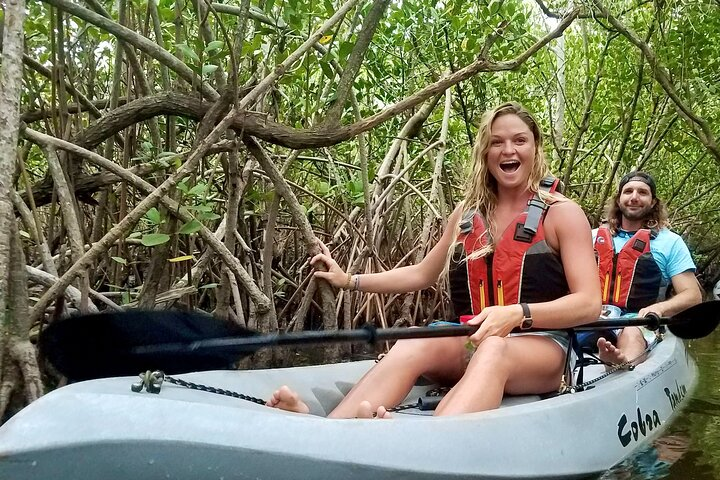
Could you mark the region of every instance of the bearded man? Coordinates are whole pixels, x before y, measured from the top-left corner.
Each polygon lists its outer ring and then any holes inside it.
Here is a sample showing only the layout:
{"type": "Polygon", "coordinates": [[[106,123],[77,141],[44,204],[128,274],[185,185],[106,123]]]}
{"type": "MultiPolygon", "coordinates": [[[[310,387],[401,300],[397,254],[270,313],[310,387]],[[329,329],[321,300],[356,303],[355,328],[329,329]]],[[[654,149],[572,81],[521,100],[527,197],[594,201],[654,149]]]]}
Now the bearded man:
{"type": "MultiPolygon", "coordinates": [[[[696,268],[687,246],[681,237],[668,229],[668,216],[664,204],[656,195],[656,185],[652,176],[642,171],[633,171],[624,176],[615,195],[608,204],[606,215],[607,223],[592,231],[598,260],[603,304],[620,308],[622,314],[635,313],[641,317],[653,313],[661,317],[671,316],[702,301],[701,289],[695,277],[696,268]],[[671,298],[664,297],[670,284],[675,293],[671,298]]],[[[646,328],[628,327],[617,333],[616,345],[611,342],[615,339],[598,338],[597,343],[600,358],[606,362],[616,364],[636,360],[641,361],[647,345],[646,334],[652,334],[646,328]]]]}

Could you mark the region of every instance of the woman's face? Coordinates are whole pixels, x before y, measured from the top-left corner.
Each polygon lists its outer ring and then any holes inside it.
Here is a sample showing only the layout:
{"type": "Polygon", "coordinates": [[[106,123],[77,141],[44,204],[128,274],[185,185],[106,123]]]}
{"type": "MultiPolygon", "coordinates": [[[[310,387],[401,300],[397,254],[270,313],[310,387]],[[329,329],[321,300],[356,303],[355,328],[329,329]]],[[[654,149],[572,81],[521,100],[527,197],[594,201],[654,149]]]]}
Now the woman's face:
{"type": "Polygon", "coordinates": [[[506,114],[495,118],[491,126],[491,134],[486,159],[489,173],[496,179],[499,187],[506,188],[514,188],[521,187],[526,185],[534,164],[536,147],[534,137],[528,125],[515,114],[506,114]]]}

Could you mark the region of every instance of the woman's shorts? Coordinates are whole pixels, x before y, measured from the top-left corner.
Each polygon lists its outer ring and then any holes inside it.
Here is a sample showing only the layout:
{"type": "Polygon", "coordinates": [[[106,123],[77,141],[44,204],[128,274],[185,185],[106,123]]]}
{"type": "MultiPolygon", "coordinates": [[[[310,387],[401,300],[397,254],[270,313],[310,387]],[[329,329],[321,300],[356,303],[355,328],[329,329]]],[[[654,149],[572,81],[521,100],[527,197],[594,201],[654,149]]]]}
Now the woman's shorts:
{"type": "Polygon", "coordinates": [[[508,336],[515,336],[532,335],[548,337],[557,343],[563,350],[563,351],[567,351],[570,343],[568,334],[563,331],[548,331],[546,332],[538,332],[516,333],[512,333],[508,336]]]}

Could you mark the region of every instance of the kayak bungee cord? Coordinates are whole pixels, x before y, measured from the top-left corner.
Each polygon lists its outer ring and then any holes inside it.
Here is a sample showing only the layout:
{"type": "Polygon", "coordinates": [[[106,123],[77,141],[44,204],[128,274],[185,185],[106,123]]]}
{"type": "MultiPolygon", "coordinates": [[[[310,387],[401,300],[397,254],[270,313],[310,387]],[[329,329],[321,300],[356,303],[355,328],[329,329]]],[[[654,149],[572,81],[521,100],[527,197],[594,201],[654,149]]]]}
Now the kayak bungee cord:
{"type": "Polygon", "coordinates": [[[158,394],[161,389],[162,383],[166,381],[186,388],[196,390],[228,396],[239,399],[262,405],[267,405],[265,400],[229,390],[214,387],[190,382],[164,374],[162,371],[148,371],[139,375],[142,381],[132,384],[131,389],[133,392],[140,393],[144,389],[151,393],[158,394]]]}
{"type": "MultiPolygon", "coordinates": [[[[147,371],[139,375],[141,380],[131,385],[132,392],[140,393],[144,390],[150,393],[159,394],[161,390],[162,384],[166,381],[170,383],[190,389],[228,396],[266,406],[266,401],[262,399],[248,395],[229,390],[191,382],[170,376],[161,371],[147,371]]],[[[447,387],[437,387],[426,392],[425,396],[418,398],[418,402],[401,405],[388,409],[388,412],[399,412],[414,408],[421,410],[434,410],[437,405],[444,395],[450,389],[447,387]]]]}

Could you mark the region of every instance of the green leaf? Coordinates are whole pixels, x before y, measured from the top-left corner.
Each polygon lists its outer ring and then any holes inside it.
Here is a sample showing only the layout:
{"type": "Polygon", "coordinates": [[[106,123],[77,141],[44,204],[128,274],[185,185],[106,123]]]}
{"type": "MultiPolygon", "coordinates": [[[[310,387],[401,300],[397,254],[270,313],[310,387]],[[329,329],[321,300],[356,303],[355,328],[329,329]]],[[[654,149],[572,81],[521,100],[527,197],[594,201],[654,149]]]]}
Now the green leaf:
{"type": "Polygon", "coordinates": [[[352,51],[354,46],[351,42],[345,42],[340,45],[338,52],[338,55],[341,60],[346,58],[349,57],[349,56],[352,51]]]}
{"type": "Polygon", "coordinates": [[[192,49],[185,43],[180,43],[175,45],[177,49],[186,57],[192,59],[195,63],[199,63],[200,59],[193,49],[192,49]]]}
{"type": "Polygon", "coordinates": [[[325,61],[320,61],[320,66],[323,72],[326,77],[332,80],[335,77],[334,72],[329,63],[325,61]]]}
{"type": "Polygon", "coordinates": [[[224,42],[219,40],[216,40],[212,41],[206,46],[204,50],[205,52],[209,52],[222,49],[224,45],[224,42]]]}
{"type": "Polygon", "coordinates": [[[170,236],[166,234],[156,233],[151,234],[147,234],[142,236],[141,243],[145,246],[150,247],[160,245],[165,243],[170,240],[170,236]]]}
{"type": "Polygon", "coordinates": [[[317,186],[316,189],[317,193],[321,196],[325,196],[329,192],[331,188],[329,183],[324,181],[320,181],[317,186]]]}
{"type": "Polygon", "coordinates": [[[358,194],[358,193],[362,194],[363,190],[363,186],[362,181],[358,180],[352,180],[347,182],[346,183],[346,187],[351,194],[358,194]]]}
{"type": "Polygon", "coordinates": [[[202,66],[202,74],[204,75],[208,75],[214,73],[219,67],[216,65],[210,64],[206,64],[202,66]]]}
{"type": "Polygon", "coordinates": [[[157,208],[154,207],[152,208],[146,212],[145,217],[149,222],[155,225],[160,225],[162,221],[161,216],[157,208]]]}
{"type": "Polygon", "coordinates": [[[187,193],[190,195],[195,196],[199,196],[204,194],[206,190],[206,184],[202,183],[198,183],[198,184],[191,188],[187,193]]]}
{"type": "Polygon", "coordinates": [[[194,219],[189,222],[185,223],[181,228],[178,233],[188,235],[196,232],[202,229],[202,224],[196,219],[194,219]]]}
{"type": "Polygon", "coordinates": [[[185,194],[188,194],[188,188],[187,184],[183,181],[181,181],[177,183],[176,187],[177,189],[185,194]]]}
{"type": "Polygon", "coordinates": [[[121,257],[114,256],[110,258],[118,263],[123,265],[127,265],[127,260],[121,257]]]}

